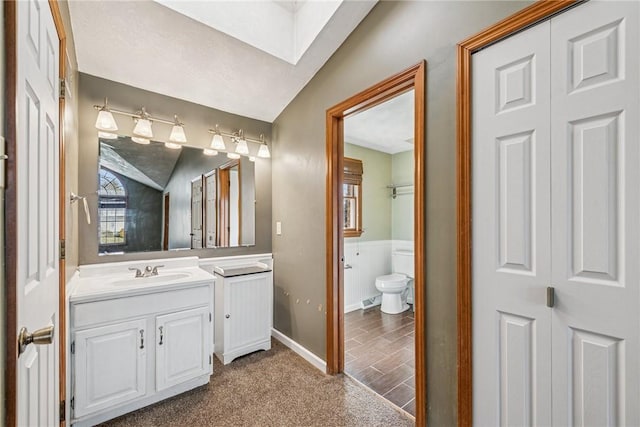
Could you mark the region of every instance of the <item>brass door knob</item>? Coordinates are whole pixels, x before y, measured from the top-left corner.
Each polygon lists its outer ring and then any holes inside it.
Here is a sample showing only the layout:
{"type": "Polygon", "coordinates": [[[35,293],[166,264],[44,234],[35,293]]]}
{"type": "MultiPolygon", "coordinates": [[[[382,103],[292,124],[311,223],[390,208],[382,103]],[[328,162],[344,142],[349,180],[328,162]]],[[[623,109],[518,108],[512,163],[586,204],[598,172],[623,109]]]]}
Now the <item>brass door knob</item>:
{"type": "Polygon", "coordinates": [[[19,354],[21,354],[25,351],[27,346],[32,343],[39,345],[50,344],[53,342],[54,332],[54,324],[46,327],[39,329],[32,333],[29,333],[26,327],[21,328],[18,338],[19,354]]]}

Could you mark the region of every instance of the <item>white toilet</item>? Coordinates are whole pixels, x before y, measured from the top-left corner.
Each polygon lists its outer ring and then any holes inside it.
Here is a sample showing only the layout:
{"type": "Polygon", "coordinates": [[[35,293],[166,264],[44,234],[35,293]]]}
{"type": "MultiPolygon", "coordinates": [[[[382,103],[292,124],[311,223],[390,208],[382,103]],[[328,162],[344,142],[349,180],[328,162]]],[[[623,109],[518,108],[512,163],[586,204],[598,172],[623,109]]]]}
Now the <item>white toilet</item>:
{"type": "Polygon", "coordinates": [[[407,290],[409,282],[413,279],[414,271],[414,253],[410,250],[395,250],[392,254],[392,274],[377,277],[375,283],[376,288],[382,293],[382,297],[381,312],[389,314],[395,314],[402,313],[411,307],[407,303],[407,290]]]}

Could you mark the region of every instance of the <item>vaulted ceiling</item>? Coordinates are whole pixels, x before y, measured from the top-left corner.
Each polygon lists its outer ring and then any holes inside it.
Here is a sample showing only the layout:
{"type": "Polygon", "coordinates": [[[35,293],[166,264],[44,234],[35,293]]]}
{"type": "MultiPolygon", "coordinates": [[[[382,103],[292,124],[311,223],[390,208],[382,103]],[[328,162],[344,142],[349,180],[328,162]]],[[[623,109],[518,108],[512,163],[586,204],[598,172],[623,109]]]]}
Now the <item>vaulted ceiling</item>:
{"type": "Polygon", "coordinates": [[[175,1],[160,0],[125,1],[94,0],[69,2],[79,71],[139,88],[271,123],[315,74],[375,5],[376,0],[354,1],[175,1]]]}

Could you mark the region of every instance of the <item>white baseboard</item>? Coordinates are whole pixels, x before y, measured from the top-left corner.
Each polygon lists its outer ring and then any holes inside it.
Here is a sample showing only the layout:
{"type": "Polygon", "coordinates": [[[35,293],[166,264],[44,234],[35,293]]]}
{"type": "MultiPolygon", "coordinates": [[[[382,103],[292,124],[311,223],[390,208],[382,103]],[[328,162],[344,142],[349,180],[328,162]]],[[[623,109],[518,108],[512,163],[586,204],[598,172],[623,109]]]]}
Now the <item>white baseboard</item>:
{"type": "Polygon", "coordinates": [[[272,328],[271,333],[272,337],[273,337],[296,353],[315,367],[320,370],[324,373],[326,373],[326,362],[298,343],[274,328],[272,328]]]}
{"type": "Polygon", "coordinates": [[[352,304],[348,306],[345,306],[344,312],[345,314],[350,312],[358,310],[362,308],[362,304],[360,302],[358,303],[352,304]]]}

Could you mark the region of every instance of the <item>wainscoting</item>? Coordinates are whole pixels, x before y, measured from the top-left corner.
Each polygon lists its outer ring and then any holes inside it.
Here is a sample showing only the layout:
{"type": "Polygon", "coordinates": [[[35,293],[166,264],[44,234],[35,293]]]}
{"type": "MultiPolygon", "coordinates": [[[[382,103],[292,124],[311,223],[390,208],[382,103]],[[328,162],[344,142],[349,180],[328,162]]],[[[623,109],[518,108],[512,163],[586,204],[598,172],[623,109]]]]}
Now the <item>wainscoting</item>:
{"type": "Polygon", "coordinates": [[[391,258],[392,252],[397,249],[413,249],[413,241],[399,240],[359,241],[355,239],[345,239],[344,250],[345,256],[344,287],[344,308],[346,313],[363,308],[362,301],[373,298],[380,294],[375,287],[375,277],[392,273],[391,258]]]}

